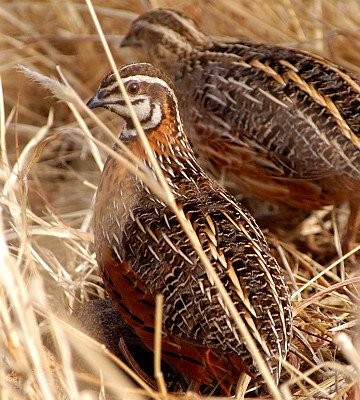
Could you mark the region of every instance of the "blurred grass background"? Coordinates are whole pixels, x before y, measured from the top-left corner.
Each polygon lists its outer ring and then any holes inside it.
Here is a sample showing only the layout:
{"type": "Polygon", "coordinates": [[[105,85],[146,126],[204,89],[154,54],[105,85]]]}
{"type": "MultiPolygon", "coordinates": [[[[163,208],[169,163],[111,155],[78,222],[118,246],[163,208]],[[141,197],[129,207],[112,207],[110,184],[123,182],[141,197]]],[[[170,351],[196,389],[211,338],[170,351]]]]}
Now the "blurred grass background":
{"type": "MultiPolygon", "coordinates": [[[[3,91],[0,97],[0,122],[1,144],[0,177],[2,225],[0,247],[0,399],[107,398],[110,392],[125,399],[142,396],[109,361],[107,353],[62,321],[79,303],[105,296],[92,251],[91,204],[101,170],[101,160],[106,158],[104,152],[94,153],[89,141],[85,140],[73,115],[66,104],[57,101],[47,91],[25,77],[17,68],[18,63],[48,76],[57,76],[56,66],[60,67],[69,82],[84,101],[91,97],[100,81],[110,68],[84,1],[5,1],[0,1],[0,73],[3,91]],[[71,347],[76,347],[91,366],[94,374],[80,376],[73,367],[71,347]],[[57,360],[43,347],[43,337],[52,334],[60,355],[57,360]],[[79,385],[79,381],[91,381],[96,390],[90,392],[79,385]],[[98,371],[100,364],[105,372],[102,381],[98,371]]],[[[352,336],[356,321],[357,283],[354,266],[338,260],[339,256],[319,257],[316,244],[333,246],[337,239],[337,221],[330,209],[313,213],[292,235],[282,236],[280,242],[273,237],[274,248],[281,263],[289,270],[289,282],[294,292],[319,274],[323,274],[294,298],[299,334],[295,342],[292,377],[300,376],[301,383],[289,385],[283,397],[354,398],[358,395],[356,388],[358,365],[346,366],[343,357],[333,342],[334,329],[352,336]],[[308,381],[304,375],[312,366],[316,367],[308,381]],[[298,243],[299,236],[309,245],[299,248],[298,243]],[[325,268],[335,263],[334,267],[325,273],[325,268]]],[[[183,11],[196,20],[204,32],[219,38],[239,37],[305,49],[324,56],[360,76],[360,2],[356,0],[257,0],[147,1],[143,0],[115,1],[93,1],[93,3],[118,65],[135,60],[130,49],[119,49],[119,43],[134,18],[151,8],[168,7],[183,11]]],[[[120,129],[118,120],[105,111],[97,113],[116,134],[120,129]]],[[[96,138],[111,144],[100,128],[90,120],[85,119],[96,138]]],[[[353,346],[347,335],[345,345],[353,346]]],[[[350,353],[360,358],[353,348],[350,353]]]]}

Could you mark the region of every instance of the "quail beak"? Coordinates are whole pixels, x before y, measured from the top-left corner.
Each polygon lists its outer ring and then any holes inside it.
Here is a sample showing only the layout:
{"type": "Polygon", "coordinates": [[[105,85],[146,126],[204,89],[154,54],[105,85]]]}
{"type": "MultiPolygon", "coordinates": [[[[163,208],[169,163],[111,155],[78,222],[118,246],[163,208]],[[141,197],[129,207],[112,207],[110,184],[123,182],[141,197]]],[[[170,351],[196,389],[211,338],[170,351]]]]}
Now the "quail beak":
{"type": "Polygon", "coordinates": [[[120,44],[120,48],[125,47],[131,46],[130,45],[128,35],[127,35],[121,40],[120,44]]]}
{"type": "Polygon", "coordinates": [[[129,32],[122,40],[120,44],[120,48],[127,47],[140,47],[140,43],[139,43],[131,37],[131,32],[129,32]]]}
{"type": "Polygon", "coordinates": [[[104,105],[104,101],[98,98],[97,94],[94,95],[96,96],[94,96],[88,101],[86,105],[91,109],[99,107],[103,107],[104,105]]]}

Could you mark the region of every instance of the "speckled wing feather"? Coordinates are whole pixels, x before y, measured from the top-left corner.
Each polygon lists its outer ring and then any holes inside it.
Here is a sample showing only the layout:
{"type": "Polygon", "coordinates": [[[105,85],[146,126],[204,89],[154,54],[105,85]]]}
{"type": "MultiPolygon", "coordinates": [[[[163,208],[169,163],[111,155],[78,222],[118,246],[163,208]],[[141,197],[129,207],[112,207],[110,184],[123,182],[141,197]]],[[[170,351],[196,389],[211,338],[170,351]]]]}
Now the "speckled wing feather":
{"type": "MultiPolygon", "coordinates": [[[[180,103],[184,110],[185,123],[190,131],[214,130],[220,140],[244,147],[254,154],[254,160],[269,170],[269,175],[308,179],[319,179],[342,173],[354,179],[360,179],[360,87],[358,81],[337,67],[310,56],[305,53],[280,47],[243,42],[215,44],[205,52],[196,52],[196,59],[189,58],[186,70],[192,74],[179,72],[176,82],[179,91],[180,103]],[[322,68],[321,77],[317,76],[320,63],[322,68]],[[190,81],[196,81],[197,85],[191,85],[190,81]]],[[[196,141],[196,136],[194,132],[191,136],[196,141]]]]}
{"type": "MultiPolygon", "coordinates": [[[[174,336],[195,344],[202,344],[223,354],[235,352],[240,355],[243,361],[250,364],[251,356],[239,334],[214,284],[209,277],[172,211],[155,201],[149,203],[145,197],[132,211],[132,217],[125,226],[122,252],[127,255],[127,261],[143,285],[151,289],[153,295],[163,293],[165,303],[163,316],[166,335],[174,336]]],[[[279,354],[285,355],[288,347],[289,335],[287,328],[291,310],[282,307],[288,296],[288,291],[278,267],[265,245],[263,236],[250,215],[242,209],[220,187],[211,185],[201,176],[196,185],[192,188],[187,181],[186,188],[186,196],[179,197],[178,202],[185,215],[191,223],[205,251],[257,344],[266,358],[270,359],[271,349],[277,348],[279,354]]],[[[277,361],[272,360],[270,363],[276,375],[277,361]]]]}

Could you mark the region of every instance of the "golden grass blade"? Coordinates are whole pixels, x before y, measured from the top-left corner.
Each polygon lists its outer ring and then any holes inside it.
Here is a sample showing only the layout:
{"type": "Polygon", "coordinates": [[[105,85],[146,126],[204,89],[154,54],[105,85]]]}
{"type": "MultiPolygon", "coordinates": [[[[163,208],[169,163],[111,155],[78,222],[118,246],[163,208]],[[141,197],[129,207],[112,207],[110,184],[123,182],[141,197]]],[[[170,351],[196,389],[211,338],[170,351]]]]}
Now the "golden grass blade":
{"type": "Polygon", "coordinates": [[[156,399],[156,393],[143,381],[124,363],[107,350],[105,346],[100,344],[69,324],[52,315],[51,320],[53,328],[59,331],[63,330],[66,333],[69,340],[75,348],[79,349],[80,354],[95,371],[101,371],[105,384],[114,395],[136,400],[141,400],[145,398],[143,395],[139,394],[135,387],[126,375],[115,368],[116,365],[137,383],[144,391],[144,394],[156,399]]]}
{"type": "Polygon", "coordinates": [[[350,285],[360,284],[360,277],[353,277],[355,278],[350,278],[342,282],[340,282],[322,290],[317,293],[311,297],[298,303],[294,308],[293,312],[295,316],[296,315],[310,305],[316,301],[317,301],[326,295],[341,288],[350,285]]]}
{"type": "Polygon", "coordinates": [[[167,391],[166,386],[163,375],[161,369],[161,351],[162,329],[162,318],[163,300],[163,296],[158,294],[156,297],[155,322],[154,350],[154,376],[157,382],[159,390],[162,396],[166,397],[167,391]]]}
{"type": "Polygon", "coordinates": [[[0,136],[1,154],[1,158],[4,170],[8,170],[9,168],[9,162],[7,156],[5,134],[5,119],[4,100],[2,84],[1,75],[0,77],[0,136]]]}
{"type": "Polygon", "coordinates": [[[356,370],[358,375],[360,375],[360,356],[359,352],[355,348],[352,342],[350,337],[346,333],[342,332],[336,335],[335,334],[334,340],[340,348],[344,355],[351,364],[356,370]]]}
{"type": "Polygon", "coordinates": [[[49,130],[53,123],[53,110],[50,110],[47,122],[45,126],[40,129],[37,133],[27,144],[24,148],[9,174],[9,177],[7,181],[4,186],[3,193],[4,196],[8,196],[9,190],[12,190],[20,177],[26,178],[27,173],[29,168],[30,160],[29,162],[30,154],[29,156],[30,151],[38,146],[48,134],[49,130]]]}
{"type": "Polygon", "coordinates": [[[1,252],[0,275],[0,283],[3,292],[10,302],[23,334],[18,336],[14,331],[12,337],[14,350],[18,347],[24,346],[29,356],[29,362],[33,371],[42,393],[50,400],[55,399],[54,394],[54,383],[51,379],[51,375],[49,371],[43,354],[37,350],[42,347],[39,330],[37,324],[35,315],[31,306],[31,301],[26,290],[20,273],[16,267],[14,262],[8,253],[2,230],[0,231],[0,248],[1,252]],[[23,312],[26,308],[26,313],[23,312]]]}
{"type": "Polygon", "coordinates": [[[360,245],[358,245],[358,246],[340,258],[324,269],[311,279],[304,285],[297,290],[292,296],[293,300],[295,298],[313,283],[315,282],[327,272],[331,270],[338,265],[344,260],[352,255],[356,253],[360,250],[360,245]]]}

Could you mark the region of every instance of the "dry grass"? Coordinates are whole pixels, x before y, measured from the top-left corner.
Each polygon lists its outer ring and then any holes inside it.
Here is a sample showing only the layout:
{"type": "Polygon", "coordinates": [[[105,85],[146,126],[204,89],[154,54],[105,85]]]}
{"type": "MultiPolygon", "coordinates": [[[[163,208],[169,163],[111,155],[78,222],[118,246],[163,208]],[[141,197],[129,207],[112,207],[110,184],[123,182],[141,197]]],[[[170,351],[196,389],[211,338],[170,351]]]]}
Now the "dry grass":
{"type": "MultiPolygon", "coordinates": [[[[0,273],[0,399],[75,399],[110,398],[139,399],[145,397],[159,398],[171,395],[160,395],[137,377],[141,390],[128,379],[126,367],[101,346],[67,323],[66,319],[76,304],[105,295],[98,277],[92,248],[91,205],[104,158],[109,151],[100,143],[110,144],[113,140],[99,122],[93,119],[70,88],[47,82],[61,99],[71,101],[59,103],[35,82],[31,82],[15,67],[20,64],[47,76],[58,76],[57,65],[80,98],[87,100],[110,67],[86,4],[69,0],[65,2],[8,1],[0,3],[0,71],[2,86],[0,93],[1,196],[0,273]],[[89,366],[87,373],[78,372],[73,365],[74,347],[89,366]],[[44,337],[52,336],[58,350],[56,360],[43,345],[44,337]]],[[[292,354],[284,368],[290,374],[279,394],[283,398],[356,398],[360,356],[352,342],[359,282],[352,265],[347,261],[325,250],[331,246],[340,249],[339,238],[346,209],[336,211],[326,210],[315,212],[291,232],[278,232],[278,238],[270,237],[279,260],[289,272],[289,282],[293,291],[296,331],[292,354]]],[[[128,50],[118,50],[118,44],[133,17],[151,7],[166,6],[183,10],[198,20],[205,32],[218,36],[245,36],[258,40],[300,47],[323,55],[360,75],[360,3],[356,0],[226,0],[190,2],[132,0],[94,2],[98,16],[117,64],[131,61],[132,53],[128,50]]],[[[105,112],[97,114],[116,135],[119,131],[118,122],[105,112]]]]}

